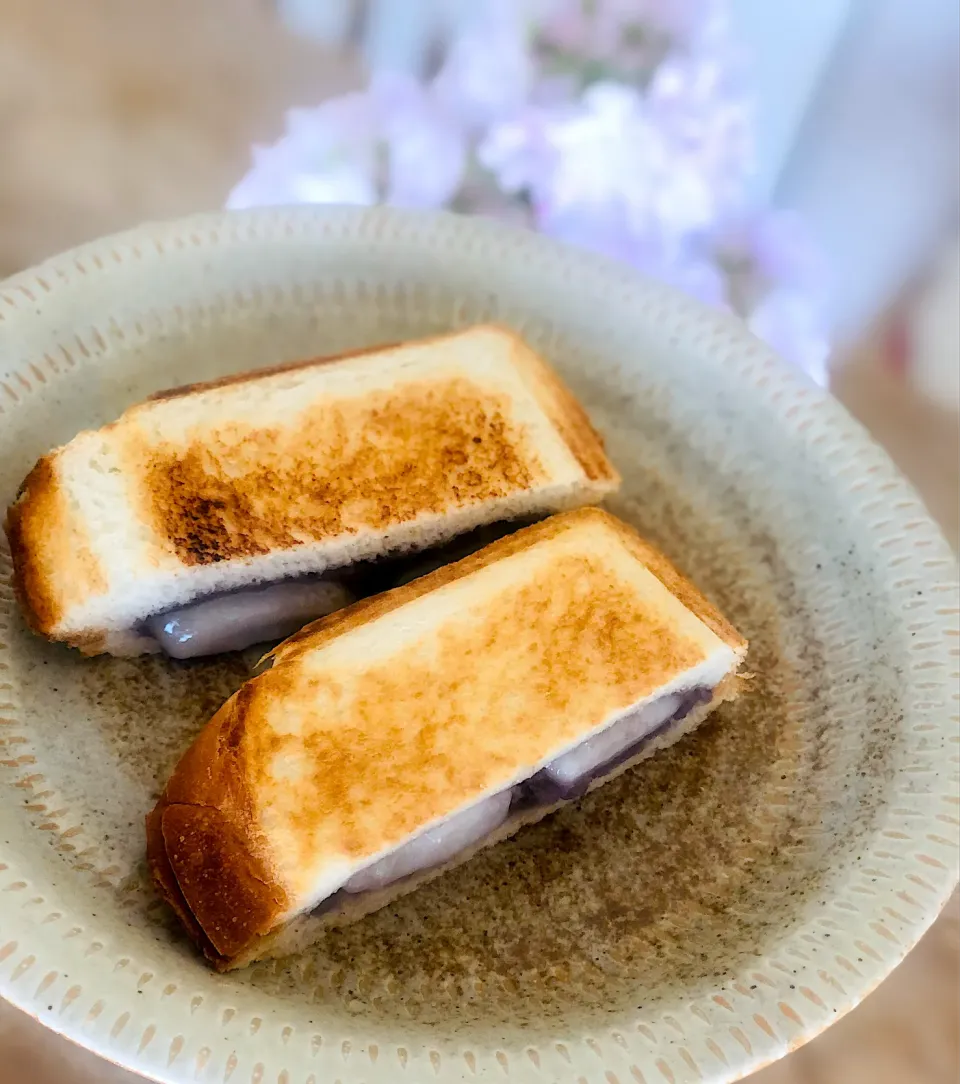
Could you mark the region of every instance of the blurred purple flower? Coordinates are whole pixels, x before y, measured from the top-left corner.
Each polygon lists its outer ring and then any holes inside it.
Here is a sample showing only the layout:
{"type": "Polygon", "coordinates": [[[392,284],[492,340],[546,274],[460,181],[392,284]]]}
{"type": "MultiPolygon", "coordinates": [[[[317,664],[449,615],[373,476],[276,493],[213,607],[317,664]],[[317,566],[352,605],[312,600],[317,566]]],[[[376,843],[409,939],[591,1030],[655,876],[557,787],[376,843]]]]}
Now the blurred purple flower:
{"type": "Polygon", "coordinates": [[[714,198],[714,221],[728,214],[742,199],[744,185],[753,167],[753,114],[739,79],[739,68],[730,46],[724,21],[717,18],[710,32],[703,30],[696,49],[671,52],[657,68],[647,88],[646,100],[652,124],[669,134],[672,153],[685,169],[697,171],[710,185],[714,198]]]}
{"type": "Polygon", "coordinates": [[[488,0],[474,9],[464,30],[455,37],[433,82],[433,90],[439,103],[465,126],[475,131],[519,110],[529,97],[536,73],[529,45],[528,30],[521,16],[521,9],[515,0],[488,0]]]}
{"type": "Polygon", "coordinates": [[[718,0],[553,0],[547,7],[541,29],[543,38],[548,45],[567,53],[595,61],[605,61],[612,64],[641,52],[656,37],[677,40],[691,40],[711,17],[718,0]]]}
{"type": "Polygon", "coordinates": [[[676,145],[672,132],[655,122],[640,91],[620,84],[598,83],[584,91],[578,102],[549,109],[532,107],[520,116],[493,127],[478,147],[478,159],[494,173],[505,191],[526,192],[533,203],[540,227],[551,232],[551,223],[577,207],[585,217],[603,217],[603,207],[622,220],[624,229],[640,236],[653,230],[678,237],[712,224],[720,209],[717,195],[725,186],[703,168],[703,161],[686,147],[676,145]]]}
{"type": "MultiPolygon", "coordinates": [[[[545,189],[552,174],[557,154],[550,137],[549,125],[552,113],[543,107],[527,106],[514,117],[495,124],[483,136],[477,146],[477,160],[493,174],[500,188],[509,194],[538,193],[545,189]]],[[[564,105],[559,111],[569,110],[564,105]]]]}
{"type": "Polygon", "coordinates": [[[726,278],[718,266],[702,255],[692,254],[658,266],[641,269],[662,281],[715,308],[728,308],[728,295],[726,278]]]}
{"type": "Polygon", "coordinates": [[[535,210],[534,224],[539,231],[558,240],[637,266],[650,261],[651,257],[645,251],[649,243],[649,239],[638,237],[629,227],[624,208],[616,203],[599,203],[592,206],[576,205],[535,210]]]}
{"type": "Polygon", "coordinates": [[[466,135],[428,89],[409,77],[389,75],[375,79],[368,91],[330,99],[314,109],[290,111],[285,135],[271,148],[254,148],[254,167],[230,194],[226,205],[231,208],[288,203],[341,203],[370,204],[381,202],[403,206],[427,208],[441,207],[451,200],[460,185],[466,159],[466,135]]]}
{"type": "Polygon", "coordinates": [[[818,293],[824,272],[799,220],[784,211],[748,213],[743,204],[745,183],[752,166],[752,118],[722,0],[529,0],[491,0],[468,8],[469,19],[450,46],[436,78],[425,85],[402,75],[378,75],[367,90],[288,114],[286,133],[272,148],[254,148],[252,169],[230,194],[228,207],[297,202],[387,203],[424,208],[447,206],[506,219],[624,262],[707,303],[739,312],[759,336],[823,384],[829,347],[819,322],[818,293]]]}
{"type": "Polygon", "coordinates": [[[542,37],[549,45],[592,60],[612,60],[623,43],[625,32],[635,23],[640,24],[643,13],[637,10],[644,6],[641,0],[609,0],[603,3],[589,3],[585,0],[559,0],[550,6],[541,28],[542,37]]]}
{"type": "Polygon", "coordinates": [[[231,208],[310,202],[335,202],[365,204],[376,202],[378,194],[374,179],[374,147],[375,120],[369,95],[357,93],[326,101],[315,109],[290,111],[287,115],[287,128],[283,137],[271,147],[254,147],[252,168],[228,196],[227,206],[231,208]]]}
{"type": "Polygon", "coordinates": [[[379,121],[379,134],[385,161],[386,177],[383,181],[383,202],[394,205],[422,208],[442,207],[453,198],[462,180],[466,161],[467,145],[465,132],[445,107],[427,88],[404,76],[381,76],[374,81],[370,92],[379,121]]]}

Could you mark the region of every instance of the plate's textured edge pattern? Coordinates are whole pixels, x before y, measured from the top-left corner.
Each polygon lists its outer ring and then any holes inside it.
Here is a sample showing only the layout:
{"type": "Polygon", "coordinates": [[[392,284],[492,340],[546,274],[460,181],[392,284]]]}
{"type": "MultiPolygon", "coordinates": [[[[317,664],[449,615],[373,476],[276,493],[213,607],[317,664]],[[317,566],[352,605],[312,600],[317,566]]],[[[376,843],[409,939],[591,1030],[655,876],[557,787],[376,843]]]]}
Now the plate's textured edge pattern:
{"type": "MultiPolygon", "coordinates": [[[[912,637],[903,670],[915,707],[905,734],[913,758],[897,778],[895,798],[879,836],[846,886],[785,941],[777,956],[760,959],[749,983],[735,982],[686,1007],[684,1013],[549,1047],[484,1051],[393,1048],[288,1025],[280,1010],[248,1011],[253,995],[233,998],[223,985],[217,998],[154,977],[163,967],[162,952],[136,962],[116,952],[109,933],[86,928],[26,880],[0,837],[0,993],[48,1025],[121,1063],[162,1079],[313,1084],[358,1074],[367,1080],[488,1079],[546,1081],[562,1078],[597,1084],[672,1084],[695,1080],[732,1081],[800,1045],[852,1007],[905,955],[936,915],[955,884],[960,838],[958,611],[953,559],[916,496],[839,407],[780,364],[759,342],[748,351],[738,323],[703,312],[671,291],[644,284],[614,265],[478,222],[392,212],[301,209],[193,219],[148,227],[75,250],[0,284],[0,335],[14,366],[0,372],[0,418],[21,408],[37,386],[52,382],[65,370],[94,364],[110,341],[185,321],[182,306],[144,317],[131,331],[114,324],[69,329],[42,354],[18,349],[19,328],[40,317],[45,299],[89,276],[119,274],[130,260],[162,260],[166,253],[287,237],[346,244],[376,241],[385,250],[419,248],[474,263],[478,271],[515,259],[548,282],[582,281],[584,291],[637,304],[655,295],[659,321],[680,346],[707,355],[758,390],[792,436],[835,463],[834,480],[872,531],[879,563],[887,567],[887,592],[912,637]],[[893,866],[911,890],[887,888],[893,866]],[[930,789],[919,793],[910,782],[921,775],[930,789]],[[850,934],[851,915],[857,916],[858,934],[850,934]]],[[[11,601],[8,558],[0,550],[0,765],[28,802],[44,805],[59,847],[70,850],[70,813],[45,789],[26,735],[18,732],[17,694],[3,659],[11,601]]],[[[255,309],[271,301],[267,288],[221,298],[213,305],[255,309]]],[[[90,876],[108,879],[114,871],[89,856],[90,876]]]]}

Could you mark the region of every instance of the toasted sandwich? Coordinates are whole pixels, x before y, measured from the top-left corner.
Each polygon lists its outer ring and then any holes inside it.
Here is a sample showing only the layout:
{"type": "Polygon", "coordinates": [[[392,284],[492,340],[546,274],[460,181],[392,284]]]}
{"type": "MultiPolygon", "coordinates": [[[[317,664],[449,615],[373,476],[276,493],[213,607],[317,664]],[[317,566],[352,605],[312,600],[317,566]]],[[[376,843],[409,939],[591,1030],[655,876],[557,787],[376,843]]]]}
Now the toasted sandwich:
{"type": "Polygon", "coordinates": [[[272,651],[272,666],[245,684],[216,714],[183,757],[147,821],[147,859],[159,890],[216,969],[227,970],[306,947],[324,930],[370,913],[608,780],[695,728],[720,702],[737,697],[747,643],[706,599],[630,527],[597,508],[563,513],[520,530],[449,566],[313,623],[272,651]]]}
{"type": "Polygon", "coordinates": [[[6,518],[18,596],[27,621],[38,634],[94,654],[134,655],[162,650],[179,658],[230,650],[289,635],[305,623],[408,575],[402,558],[472,533],[475,547],[514,523],[597,502],[617,487],[620,480],[582,409],[546,363],[510,331],[484,325],[462,332],[335,358],[298,363],[159,394],[98,431],[86,431],[41,459],[29,474],[6,518]]]}

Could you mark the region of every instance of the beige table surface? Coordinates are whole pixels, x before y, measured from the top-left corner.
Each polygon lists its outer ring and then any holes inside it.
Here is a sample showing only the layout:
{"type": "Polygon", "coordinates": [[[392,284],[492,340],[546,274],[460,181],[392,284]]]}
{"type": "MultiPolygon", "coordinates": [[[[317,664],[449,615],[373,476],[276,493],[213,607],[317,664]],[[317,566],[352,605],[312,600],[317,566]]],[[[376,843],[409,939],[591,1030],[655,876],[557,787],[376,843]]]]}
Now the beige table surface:
{"type": "MultiPolygon", "coordinates": [[[[269,0],[0,0],[0,277],[70,245],[143,220],[220,206],[230,185],[245,169],[249,143],[277,135],[284,107],[312,102],[356,77],[345,66],[282,34],[271,20],[269,0]]],[[[894,975],[857,1010],[807,1047],[755,1077],[756,1084],[953,1084],[960,1073],[958,973],[960,969],[960,925],[956,901],[894,975]]],[[[957,545],[960,447],[957,420],[919,402],[876,363],[876,350],[866,343],[838,379],[837,393],[887,447],[918,486],[953,542],[957,545]]],[[[134,1084],[137,1079],[70,1045],[0,1001],[0,1084],[134,1084]]]]}

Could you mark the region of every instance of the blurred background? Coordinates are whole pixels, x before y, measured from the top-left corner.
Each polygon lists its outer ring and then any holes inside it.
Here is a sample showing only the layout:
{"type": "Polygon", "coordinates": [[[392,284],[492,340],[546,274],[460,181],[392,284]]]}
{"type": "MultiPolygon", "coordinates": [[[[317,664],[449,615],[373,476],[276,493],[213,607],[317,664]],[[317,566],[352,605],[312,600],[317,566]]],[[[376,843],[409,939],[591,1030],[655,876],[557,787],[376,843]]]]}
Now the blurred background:
{"type": "MultiPolygon", "coordinates": [[[[0,0],[0,278],[77,243],[142,221],[208,209],[290,202],[387,202],[489,215],[604,252],[718,306],[732,308],[790,361],[833,390],[893,454],[957,546],[960,480],[960,4],[947,0],[234,0],[0,0]]],[[[945,1084],[960,1074],[960,927],[956,900],[896,973],[856,1011],[813,1043],[755,1077],[757,1084],[945,1084]]],[[[64,1042],[0,1002],[0,1084],[80,1084],[135,1079],[64,1042]]]]}

